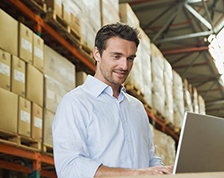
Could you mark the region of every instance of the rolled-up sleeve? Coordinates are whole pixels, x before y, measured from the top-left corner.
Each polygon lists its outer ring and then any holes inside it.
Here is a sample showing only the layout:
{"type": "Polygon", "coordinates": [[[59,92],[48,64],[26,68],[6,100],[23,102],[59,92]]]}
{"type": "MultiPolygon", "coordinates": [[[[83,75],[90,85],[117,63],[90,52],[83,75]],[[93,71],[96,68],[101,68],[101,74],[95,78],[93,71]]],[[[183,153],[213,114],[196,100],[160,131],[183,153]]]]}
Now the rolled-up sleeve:
{"type": "Polygon", "coordinates": [[[94,177],[95,174],[98,168],[101,164],[101,162],[96,161],[89,158],[89,154],[88,149],[86,144],[88,133],[87,135],[86,129],[85,112],[81,110],[78,104],[72,98],[64,97],[57,110],[52,127],[53,140],[54,158],[57,175],[59,178],[90,177],[94,177]]]}

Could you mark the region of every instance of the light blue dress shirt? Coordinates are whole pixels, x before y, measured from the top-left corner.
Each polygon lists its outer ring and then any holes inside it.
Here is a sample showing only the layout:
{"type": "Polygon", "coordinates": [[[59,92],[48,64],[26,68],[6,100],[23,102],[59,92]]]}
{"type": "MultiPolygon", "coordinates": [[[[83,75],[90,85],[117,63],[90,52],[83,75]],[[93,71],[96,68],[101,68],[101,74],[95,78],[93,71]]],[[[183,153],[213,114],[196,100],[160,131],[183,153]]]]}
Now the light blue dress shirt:
{"type": "Polygon", "coordinates": [[[59,178],[94,177],[94,176],[98,168],[102,163],[104,166],[136,169],[163,165],[162,160],[154,154],[154,147],[152,143],[152,137],[149,125],[148,117],[140,101],[126,93],[123,86],[117,100],[113,95],[112,88],[99,80],[89,75],[83,85],[73,90],[64,96],[58,107],[52,126],[53,137],[54,159],[57,174],[59,178]]]}

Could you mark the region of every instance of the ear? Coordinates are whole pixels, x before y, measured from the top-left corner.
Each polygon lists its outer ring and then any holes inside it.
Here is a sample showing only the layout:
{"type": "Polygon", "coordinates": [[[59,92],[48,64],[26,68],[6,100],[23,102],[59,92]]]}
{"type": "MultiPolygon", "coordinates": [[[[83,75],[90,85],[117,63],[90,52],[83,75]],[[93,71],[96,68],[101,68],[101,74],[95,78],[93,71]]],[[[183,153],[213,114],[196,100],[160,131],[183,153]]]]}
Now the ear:
{"type": "Polygon", "coordinates": [[[93,55],[96,61],[99,62],[101,58],[98,48],[95,46],[93,50],[93,55]]]}

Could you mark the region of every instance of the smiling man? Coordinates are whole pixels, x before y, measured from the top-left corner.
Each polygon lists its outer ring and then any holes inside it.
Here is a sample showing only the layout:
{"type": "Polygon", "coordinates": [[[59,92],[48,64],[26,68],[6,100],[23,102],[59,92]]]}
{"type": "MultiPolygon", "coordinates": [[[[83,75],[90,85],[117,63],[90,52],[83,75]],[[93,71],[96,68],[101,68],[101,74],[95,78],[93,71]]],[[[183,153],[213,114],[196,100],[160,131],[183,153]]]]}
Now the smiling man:
{"type": "Polygon", "coordinates": [[[168,174],[172,172],[172,167],[168,166],[163,166],[162,160],[154,154],[154,150],[148,118],[143,106],[140,101],[126,93],[122,84],[126,79],[133,65],[134,60],[139,42],[138,35],[138,31],[127,25],[117,23],[104,26],[97,32],[93,54],[96,61],[96,72],[94,77],[89,75],[83,85],[73,90],[64,96],[58,107],[52,127],[53,135],[54,153],[54,157],[57,174],[59,178],[90,177],[115,176],[143,175],[164,174],[168,174]]]}

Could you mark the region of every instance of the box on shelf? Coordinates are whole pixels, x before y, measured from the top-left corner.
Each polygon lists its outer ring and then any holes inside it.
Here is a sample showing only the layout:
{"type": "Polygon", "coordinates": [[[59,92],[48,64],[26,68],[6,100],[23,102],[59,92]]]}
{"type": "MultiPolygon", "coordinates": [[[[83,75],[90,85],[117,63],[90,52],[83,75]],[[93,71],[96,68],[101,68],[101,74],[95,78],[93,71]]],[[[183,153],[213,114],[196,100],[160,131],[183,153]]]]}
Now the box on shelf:
{"type": "Polygon", "coordinates": [[[33,44],[33,34],[32,29],[31,31],[28,27],[21,23],[19,23],[19,57],[25,61],[31,64],[33,63],[33,46],[32,48],[33,44]]]}
{"type": "Polygon", "coordinates": [[[1,9],[0,10],[0,35],[1,33],[0,48],[1,48],[12,54],[16,56],[18,56],[18,23],[16,20],[6,13],[1,9]]]}
{"type": "Polygon", "coordinates": [[[34,33],[33,34],[33,46],[32,44],[33,48],[33,65],[42,72],[43,72],[44,68],[43,66],[44,64],[44,40],[40,37],[34,33]]]}
{"type": "Polygon", "coordinates": [[[18,107],[18,95],[1,88],[0,89],[0,116],[1,114],[0,121],[0,129],[7,130],[5,131],[10,131],[16,133],[17,133],[17,125],[18,107]]]}
{"type": "Polygon", "coordinates": [[[57,16],[62,17],[62,1],[64,0],[45,0],[46,6],[47,4],[47,9],[48,11],[52,11],[56,13],[56,15],[59,15],[57,16]]]}
{"type": "Polygon", "coordinates": [[[87,77],[87,74],[83,71],[78,71],[80,72],[76,72],[76,87],[83,84],[85,81],[87,77]]]}
{"type": "Polygon", "coordinates": [[[11,57],[10,53],[4,51],[0,49],[0,87],[10,91],[11,89],[11,57]]]}
{"type": "Polygon", "coordinates": [[[19,113],[18,118],[18,134],[20,134],[28,137],[32,136],[30,135],[31,133],[31,102],[28,100],[20,96],[19,97],[19,110],[18,115],[19,113]]]}
{"type": "Polygon", "coordinates": [[[205,102],[202,96],[200,95],[198,95],[198,99],[199,109],[199,113],[202,114],[206,114],[206,111],[205,102]]]}
{"type": "Polygon", "coordinates": [[[45,80],[44,85],[44,104],[45,108],[50,111],[55,113],[60,102],[64,95],[70,91],[71,89],[65,85],[48,76],[45,76],[44,79],[45,80]]]}
{"type": "Polygon", "coordinates": [[[43,117],[43,108],[34,102],[32,102],[31,105],[31,114],[32,112],[31,117],[31,137],[40,141],[42,141],[42,133],[43,117]]]}
{"type": "Polygon", "coordinates": [[[174,110],[174,125],[180,128],[182,127],[183,118],[184,114],[184,101],[183,84],[182,79],[179,74],[175,71],[173,69],[173,94],[174,110]]]}
{"type": "Polygon", "coordinates": [[[44,109],[44,124],[43,139],[43,144],[45,144],[49,146],[53,146],[52,130],[52,128],[51,128],[55,114],[53,112],[49,111],[46,109],[44,109]]]}
{"type": "Polygon", "coordinates": [[[74,29],[77,34],[80,38],[82,38],[81,31],[82,26],[81,24],[82,12],[80,8],[74,1],[70,1],[71,11],[71,25],[72,29],[74,29]]]}
{"type": "Polygon", "coordinates": [[[120,22],[119,11],[118,4],[119,4],[118,0],[113,1],[103,0],[102,0],[101,17],[101,26],[103,26],[107,24],[113,23],[120,22]]]}
{"type": "Polygon", "coordinates": [[[33,66],[29,64],[27,64],[27,82],[26,87],[27,91],[27,95],[26,95],[29,100],[34,102],[40,105],[41,106],[43,106],[43,89],[44,91],[43,84],[43,74],[37,69],[33,66]]]}
{"type": "Polygon", "coordinates": [[[199,109],[198,98],[198,93],[196,88],[194,86],[193,89],[192,101],[193,105],[193,112],[198,113],[199,113],[199,109]]]}
{"type": "Polygon", "coordinates": [[[71,13],[70,5],[69,1],[71,0],[62,0],[62,17],[69,25],[71,22],[71,13]]]}
{"type": "Polygon", "coordinates": [[[25,62],[17,57],[13,55],[12,56],[12,73],[11,77],[12,85],[12,92],[24,97],[26,96],[26,91],[25,87],[26,81],[25,79],[26,75],[25,62]]]}
{"type": "Polygon", "coordinates": [[[55,51],[46,45],[45,46],[44,52],[45,56],[44,65],[44,74],[52,78],[53,78],[63,84],[66,85],[72,89],[75,87],[75,65],[73,64],[65,58],[63,57],[55,51]]]}
{"type": "Polygon", "coordinates": [[[120,21],[129,25],[133,27],[139,27],[139,21],[137,17],[133,11],[131,7],[128,3],[123,3],[119,4],[120,20],[120,21]]]}

